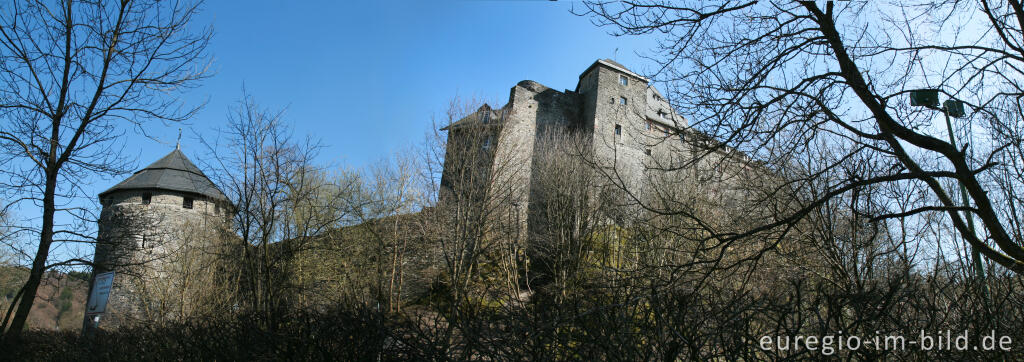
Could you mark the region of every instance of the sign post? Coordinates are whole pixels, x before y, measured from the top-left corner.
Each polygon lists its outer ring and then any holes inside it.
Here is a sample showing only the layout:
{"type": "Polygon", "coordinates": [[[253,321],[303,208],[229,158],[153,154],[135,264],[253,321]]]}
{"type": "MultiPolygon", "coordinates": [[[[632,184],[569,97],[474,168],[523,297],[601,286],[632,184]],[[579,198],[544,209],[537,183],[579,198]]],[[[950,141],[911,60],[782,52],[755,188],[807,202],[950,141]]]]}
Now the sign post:
{"type": "Polygon", "coordinates": [[[85,314],[88,326],[92,328],[98,328],[99,322],[102,316],[105,311],[113,283],[115,272],[111,271],[96,275],[93,285],[86,307],[85,314]]]}

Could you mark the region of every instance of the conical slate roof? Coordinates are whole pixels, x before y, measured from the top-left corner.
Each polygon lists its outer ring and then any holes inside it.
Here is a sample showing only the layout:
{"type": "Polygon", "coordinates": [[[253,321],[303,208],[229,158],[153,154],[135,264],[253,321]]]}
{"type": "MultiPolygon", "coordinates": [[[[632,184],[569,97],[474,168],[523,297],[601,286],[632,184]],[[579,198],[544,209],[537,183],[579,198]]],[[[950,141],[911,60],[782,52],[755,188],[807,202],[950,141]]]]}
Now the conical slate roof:
{"type": "Polygon", "coordinates": [[[101,198],[105,195],[120,190],[156,189],[193,193],[209,197],[217,200],[228,201],[227,197],[177,148],[170,153],[154,163],[139,171],[115,186],[99,194],[101,198]]]}

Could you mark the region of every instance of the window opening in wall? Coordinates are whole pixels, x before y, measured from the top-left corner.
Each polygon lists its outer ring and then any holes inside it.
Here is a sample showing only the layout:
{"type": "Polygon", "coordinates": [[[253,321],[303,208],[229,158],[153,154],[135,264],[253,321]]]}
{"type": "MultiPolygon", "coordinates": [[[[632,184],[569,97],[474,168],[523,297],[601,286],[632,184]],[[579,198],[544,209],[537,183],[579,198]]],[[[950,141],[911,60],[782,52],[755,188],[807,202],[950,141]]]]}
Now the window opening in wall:
{"type": "Polygon", "coordinates": [[[666,127],[662,130],[664,131],[664,136],[669,136],[669,131],[668,127],[666,127]]]}
{"type": "Polygon", "coordinates": [[[626,97],[620,97],[619,103],[621,104],[619,105],[625,105],[629,102],[628,101],[626,97]]]}
{"type": "Polygon", "coordinates": [[[144,205],[148,205],[151,203],[152,195],[153,194],[148,193],[144,193],[142,196],[142,204],[144,205]]]}
{"type": "Polygon", "coordinates": [[[489,121],[490,116],[490,112],[488,111],[484,111],[482,117],[482,122],[483,124],[487,124],[489,121]]]}
{"type": "Polygon", "coordinates": [[[193,199],[188,197],[184,197],[186,198],[183,198],[183,202],[182,207],[188,209],[192,209],[193,207],[193,199]]]}
{"type": "Polygon", "coordinates": [[[621,126],[622,125],[616,124],[614,130],[616,136],[621,136],[622,131],[621,126]]]}
{"type": "Polygon", "coordinates": [[[650,121],[646,121],[645,124],[645,129],[649,131],[652,129],[652,122],[650,121]]]}
{"type": "Polygon", "coordinates": [[[490,147],[492,142],[492,136],[487,136],[484,141],[483,144],[482,148],[487,151],[490,147]]]}
{"type": "Polygon", "coordinates": [[[652,153],[651,148],[650,150],[649,148],[645,150],[646,155],[650,156],[652,153]]]}
{"type": "Polygon", "coordinates": [[[625,76],[624,75],[620,75],[619,80],[621,85],[624,86],[628,86],[628,78],[625,76]]]}

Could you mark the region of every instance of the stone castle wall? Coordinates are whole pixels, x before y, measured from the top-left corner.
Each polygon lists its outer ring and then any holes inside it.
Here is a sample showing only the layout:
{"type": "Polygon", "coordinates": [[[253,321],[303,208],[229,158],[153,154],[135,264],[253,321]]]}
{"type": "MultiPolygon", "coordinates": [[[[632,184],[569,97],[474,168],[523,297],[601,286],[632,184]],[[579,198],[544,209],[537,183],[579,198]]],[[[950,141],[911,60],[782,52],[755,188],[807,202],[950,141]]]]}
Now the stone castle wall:
{"type": "MultiPolygon", "coordinates": [[[[515,214],[527,216],[521,219],[524,231],[538,222],[530,208],[537,192],[535,180],[545,171],[536,166],[546,139],[553,134],[572,134],[586,138],[578,152],[587,154],[598,168],[597,182],[615,184],[605,189],[612,193],[609,197],[622,200],[637,197],[642,199],[657,198],[651,191],[687,188],[686,192],[707,194],[718,199],[735,198],[742,193],[729,191],[741,187],[745,158],[732,156],[729,149],[713,150],[713,140],[690,129],[686,119],[675,112],[667,100],[642,77],[608,61],[597,61],[582,74],[575,91],[558,91],[529,80],[522,81],[511,88],[508,104],[501,109],[497,124],[490,124],[487,132],[497,132],[495,151],[485,167],[498,189],[489,191],[489,198],[510,206],[515,214]],[[623,187],[631,196],[621,195],[623,187]]],[[[450,144],[446,156],[445,172],[449,172],[447,160],[463,158],[458,152],[476,152],[474,148],[452,148],[450,144]]],[[[460,131],[463,138],[474,131],[473,123],[460,121],[464,128],[460,131]]],[[[456,141],[452,137],[455,132],[449,131],[449,142],[456,141]]],[[[479,115],[471,115],[466,119],[471,121],[479,115]]],[[[625,207],[621,207],[622,212],[631,212],[625,207]]]]}
{"type": "Polygon", "coordinates": [[[186,311],[190,306],[182,305],[180,293],[186,292],[189,283],[199,283],[203,277],[198,270],[182,270],[183,264],[201,268],[202,252],[226,230],[230,215],[227,204],[216,202],[197,195],[165,190],[120,190],[103,198],[95,258],[95,273],[115,271],[115,280],[101,324],[102,328],[114,328],[143,320],[164,320],[186,311]],[[192,198],[192,209],[183,207],[184,198],[192,198]],[[148,204],[142,203],[145,195],[151,196],[148,204]],[[191,263],[183,263],[187,257],[191,263]]]}

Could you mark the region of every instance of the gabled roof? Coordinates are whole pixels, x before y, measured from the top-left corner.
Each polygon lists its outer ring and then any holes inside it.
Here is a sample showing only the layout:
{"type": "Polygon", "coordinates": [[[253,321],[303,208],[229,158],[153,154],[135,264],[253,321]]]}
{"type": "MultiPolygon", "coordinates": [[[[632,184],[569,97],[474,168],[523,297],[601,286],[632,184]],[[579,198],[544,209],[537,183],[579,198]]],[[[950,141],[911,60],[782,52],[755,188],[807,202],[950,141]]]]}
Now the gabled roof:
{"type": "Polygon", "coordinates": [[[453,123],[441,128],[440,130],[445,131],[469,125],[482,123],[481,121],[485,114],[487,114],[487,121],[499,121],[503,120],[502,112],[503,112],[510,106],[507,104],[499,109],[492,109],[489,105],[485,103],[474,112],[453,123]]]}
{"type": "Polygon", "coordinates": [[[102,197],[113,192],[123,190],[156,189],[192,193],[223,201],[229,200],[178,148],[147,167],[138,171],[123,181],[98,195],[102,197]]]}
{"type": "Polygon", "coordinates": [[[605,66],[619,71],[632,76],[641,80],[644,82],[649,82],[649,79],[638,74],[630,70],[621,64],[614,61],[610,59],[599,59],[591,65],[582,73],[581,73],[579,78],[581,79],[595,67],[599,65],[603,65],[605,66]]]}

